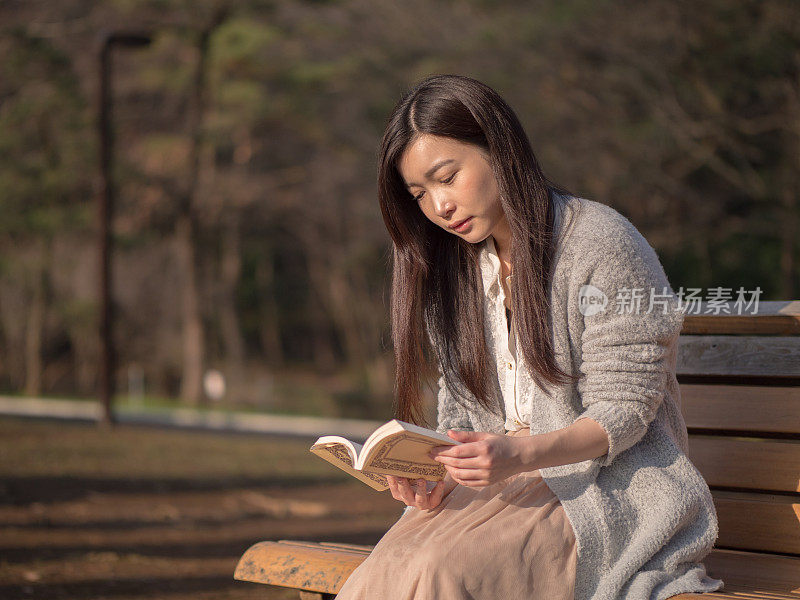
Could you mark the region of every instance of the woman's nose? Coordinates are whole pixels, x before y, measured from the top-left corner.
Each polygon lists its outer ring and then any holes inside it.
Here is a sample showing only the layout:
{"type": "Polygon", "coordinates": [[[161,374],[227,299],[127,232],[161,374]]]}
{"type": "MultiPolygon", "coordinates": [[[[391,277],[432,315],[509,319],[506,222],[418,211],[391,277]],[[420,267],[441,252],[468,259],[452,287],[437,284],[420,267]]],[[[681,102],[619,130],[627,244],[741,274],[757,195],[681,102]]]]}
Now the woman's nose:
{"type": "Polygon", "coordinates": [[[435,213],[442,218],[447,218],[455,209],[455,205],[449,198],[446,193],[441,192],[434,194],[432,194],[435,213]]]}

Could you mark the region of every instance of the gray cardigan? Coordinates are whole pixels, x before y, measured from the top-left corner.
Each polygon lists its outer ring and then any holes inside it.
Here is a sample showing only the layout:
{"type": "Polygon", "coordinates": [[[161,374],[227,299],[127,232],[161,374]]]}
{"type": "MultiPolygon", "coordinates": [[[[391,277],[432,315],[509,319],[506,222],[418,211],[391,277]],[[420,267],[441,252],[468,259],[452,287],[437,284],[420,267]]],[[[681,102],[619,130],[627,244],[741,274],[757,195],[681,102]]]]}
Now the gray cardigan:
{"type": "MultiPolygon", "coordinates": [[[[533,435],[564,428],[579,418],[589,417],[601,424],[609,436],[609,453],[592,460],[540,469],[544,480],[560,500],[575,532],[577,547],[575,600],[661,600],[680,593],[720,590],[724,582],[709,577],[701,560],[709,553],[718,535],[718,521],[709,487],[687,456],[687,429],[680,410],[680,394],[675,372],[678,337],[684,318],[656,253],[629,220],[614,209],[594,201],[556,195],[558,240],[551,295],[555,359],[562,370],[584,375],[575,385],[537,387],[527,372],[520,352],[518,363],[518,394],[533,435]],[[608,297],[605,310],[580,308],[579,297],[594,286],[594,298],[608,297]],[[638,287],[642,296],[640,308],[616,300],[638,287]],[[648,311],[651,292],[668,300],[648,311]]],[[[439,378],[437,431],[444,432],[449,428],[504,433],[505,416],[498,383],[496,412],[490,412],[473,403],[463,406],[439,378]]],[[[504,322],[486,301],[485,321],[487,340],[495,335],[504,322]]],[[[495,364],[503,359],[492,355],[495,364]]]]}

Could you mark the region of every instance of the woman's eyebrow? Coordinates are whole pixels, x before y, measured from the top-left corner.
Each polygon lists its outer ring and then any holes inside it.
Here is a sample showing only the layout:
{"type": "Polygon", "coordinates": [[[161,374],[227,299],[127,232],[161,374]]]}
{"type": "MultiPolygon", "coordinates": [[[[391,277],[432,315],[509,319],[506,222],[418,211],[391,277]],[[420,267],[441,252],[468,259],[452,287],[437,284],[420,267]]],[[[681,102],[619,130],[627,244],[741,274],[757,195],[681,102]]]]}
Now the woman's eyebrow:
{"type": "MultiPolygon", "coordinates": [[[[445,159],[433,165],[424,175],[427,180],[440,168],[448,164],[455,162],[455,160],[451,158],[452,159],[445,159]]],[[[420,184],[412,183],[406,183],[406,189],[416,185],[421,187],[420,184]]]]}

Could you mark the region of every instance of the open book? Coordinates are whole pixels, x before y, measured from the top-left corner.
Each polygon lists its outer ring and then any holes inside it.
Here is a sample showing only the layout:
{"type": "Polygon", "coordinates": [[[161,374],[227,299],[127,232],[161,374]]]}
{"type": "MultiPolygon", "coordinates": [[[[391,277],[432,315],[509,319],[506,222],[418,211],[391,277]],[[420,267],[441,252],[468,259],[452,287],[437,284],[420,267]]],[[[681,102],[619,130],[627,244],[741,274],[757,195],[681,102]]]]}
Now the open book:
{"type": "Polygon", "coordinates": [[[427,453],[435,446],[462,444],[444,434],[409,423],[394,419],[377,428],[362,445],[334,435],[320,437],[311,447],[310,451],[355,477],[376,490],[385,491],[389,486],[384,474],[415,479],[421,478],[431,481],[438,481],[443,479],[446,473],[444,465],[430,458],[427,453]]]}

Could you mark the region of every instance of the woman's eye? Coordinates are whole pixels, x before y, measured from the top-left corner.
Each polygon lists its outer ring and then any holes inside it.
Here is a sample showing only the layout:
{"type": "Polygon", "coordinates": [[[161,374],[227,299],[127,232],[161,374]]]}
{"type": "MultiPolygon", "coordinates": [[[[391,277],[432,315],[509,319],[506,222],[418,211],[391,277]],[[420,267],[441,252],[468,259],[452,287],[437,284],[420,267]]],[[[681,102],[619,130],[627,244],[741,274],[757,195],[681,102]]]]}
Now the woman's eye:
{"type": "MultiPolygon", "coordinates": [[[[448,184],[452,182],[457,173],[458,172],[454,172],[452,175],[445,179],[441,181],[441,183],[448,184]]],[[[418,195],[413,197],[414,200],[418,202],[423,196],[425,192],[424,191],[419,193],[418,195]]]]}

